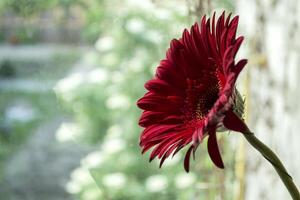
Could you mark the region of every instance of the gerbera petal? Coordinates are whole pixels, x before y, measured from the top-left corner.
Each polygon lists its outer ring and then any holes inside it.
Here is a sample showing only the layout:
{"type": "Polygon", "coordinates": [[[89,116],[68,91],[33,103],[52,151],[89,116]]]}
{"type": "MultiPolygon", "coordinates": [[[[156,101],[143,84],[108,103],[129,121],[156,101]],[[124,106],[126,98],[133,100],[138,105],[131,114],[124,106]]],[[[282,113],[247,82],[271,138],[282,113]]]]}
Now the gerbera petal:
{"type": "Polygon", "coordinates": [[[201,63],[205,62],[206,61],[208,56],[206,51],[205,50],[203,42],[201,38],[201,32],[200,34],[199,24],[197,23],[192,27],[191,31],[191,35],[194,42],[199,53],[199,58],[201,58],[201,63]]]}
{"type": "Polygon", "coordinates": [[[156,73],[156,77],[160,79],[165,81],[171,85],[184,91],[185,85],[186,87],[185,80],[184,72],[179,69],[175,66],[177,65],[172,65],[170,61],[166,60],[163,60],[160,62],[160,66],[157,68],[156,73]]]}
{"type": "Polygon", "coordinates": [[[153,125],[146,128],[141,135],[141,145],[156,136],[162,136],[160,135],[168,133],[170,132],[175,129],[175,128],[179,126],[176,124],[173,124],[169,125],[153,125]]]}
{"type": "Polygon", "coordinates": [[[244,38],[245,37],[241,36],[237,38],[234,45],[233,46],[233,56],[236,54],[240,47],[240,46],[242,43],[244,39],[244,38]]]}
{"type": "Polygon", "coordinates": [[[204,136],[203,130],[202,126],[201,128],[197,128],[194,130],[193,137],[193,142],[194,146],[196,146],[200,143],[201,143],[202,140],[204,136]]]}
{"type": "Polygon", "coordinates": [[[180,112],[180,107],[182,106],[183,102],[182,102],[180,97],[168,96],[161,96],[154,93],[147,93],[146,95],[139,100],[138,100],[137,104],[139,108],[150,111],[163,112],[168,112],[172,113],[176,112],[180,112]]]}
{"type": "Polygon", "coordinates": [[[209,135],[207,145],[209,155],[211,159],[216,166],[220,168],[224,168],[224,166],[219,149],[216,136],[216,132],[215,129],[209,131],[209,135]]]}
{"type": "Polygon", "coordinates": [[[216,42],[214,36],[215,35],[212,35],[210,28],[210,19],[208,19],[206,25],[207,32],[206,33],[207,40],[209,43],[209,51],[214,60],[216,60],[218,62],[219,57],[218,54],[218,49],[216,47],[216,42]]]}
{"type": "Polygon", "coordinates": [[[239,61],[233,69],[234,74],[235,72],[236,78],[238,76],[244,67],[247,63],[248,61],[245,59],[243,59],[239,61]]]}
{"type": "Polygon", "coordinates": [[[201,23],[201,37],[203,45],[207,53],[208,51],[209,53],[209,44],[206,37],[207,35],[207,31],[206,20],[206,16],[203,16],[201,23]]]}
{"type": "Polygon", "coordinates": [[[229,110],[226,114],[224,119],[223,122],[224,125],[227,129],[243,133],[245,133],[249,132],[249,130],[247,126],[244,121],[239,118],[232,110],[229,110]]]}
{"type": "Polygon", "coordinates": [[[144,111],[142,114],[140,119],[139,120],[139,125],[143,127],[147,127],[158,122],[159,121],[163,119],[169,115],[168,113],[158,112],[148,111],[144,111]]]}
{"type": "Polygon", "coordinates": [[[228,26],[227,41],[226,41],[228,45],[232,45],[235,41],[236,34],[237,30],[237,28],[239,17],[237,16],[235,17],[234,17],[228,26]]]}
{"type": "Polygon", "coordinates": [[[215,20],[216,12],[214,12],[213,14],[212,21],[212,25],[211,23],[212,29],[212,34],[214,37],[216,33],[215,32],[215,20]]]}
{"type": "Polygon", "coordinates": [[[171,85],[165,81],[160,79],[154,79],[147,81],[145,84],[145,88],[151,92],[155,93],[159,93],[163,95],[179,95],[183,96],[184,94],[185,93],[181,90],[171,85]]]}
{"type": "Polygon", "coordinates": [[[184,168],[186,172],[189,172],[190,164],[190,156],[192,151],[194,147],[195,146],[191,146],[186,153],[184,160],[184,168]]]}
{"type": "Polygon", "coordinates": [[[151,153],[150,158],[150,162],[156,157],[160,158],[167,153],[168,153],[169,148],[178,143],[182,138],[183,137],[179,134],[177,133],[173,133],[171,134],[166,134],[164,138],[162,139],[161,140],[153,150],[151,153]]]}
{"type": "Polygon", "coordinates": [[[223,12],[221,16],[222,17],[219,17],[218,21],[217,19],[216,35],[218,46],[220,49],[221,43],[221,36],[223,32],[224,26],[224,22],[225,12],[223,12]]]}
{"type": "Polygon", "coordinates": [[[232,12],[231,14],[230,12],[226,19],[225,26],[228,26],[230,21],[234,21],[229,19],[231,19],[232,12]]]}

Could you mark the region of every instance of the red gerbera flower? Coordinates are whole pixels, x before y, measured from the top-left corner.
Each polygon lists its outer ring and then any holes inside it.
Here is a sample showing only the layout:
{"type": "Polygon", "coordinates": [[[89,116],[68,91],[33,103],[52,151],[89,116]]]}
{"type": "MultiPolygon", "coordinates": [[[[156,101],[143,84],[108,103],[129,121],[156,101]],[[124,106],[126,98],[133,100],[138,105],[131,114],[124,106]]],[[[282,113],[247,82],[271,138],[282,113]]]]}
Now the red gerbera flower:
{"type": "Polygon", "coordinates": [[[191,152],[194,154],[198,146],[205,137],[208,136],[208,152],[215,165],[221,168],[224,168],[223,162],[218,147],[216,136],[216,131],[224,127],[228,129],[240,131],[246,128],[242,120],[240,120],[241,115],[236,112],[240,100],[240,96],[235,88],[235,82],[240,72],[248,61],[244,59],[236,63],[234,60],[236,54],[243,40],[243,36],[236,38],[236,34],[238,23],[238,15],[231,19],[230,14],[226,19],[224,11],[216,22],[214,13],[212,20],[203,16],[201,24],[196,23],[192,26],[190,31],[184,30],[182,38],[172,40],[165,59],[161,61],[154,79],[148,81],[144,86],[148,91],[137,103],[138,107],[144,110],[138,124],[145,128],[140,137],[140,144],[143,153],[155,146],[150,156],[150,162],[156,157],[161,158],[160,167],[161,167],[165,159],[171,155],[176,153],[185,146],[190,145],[185,156],[184,165],[186,171],[189,172],[189,163],[191,152]]]}

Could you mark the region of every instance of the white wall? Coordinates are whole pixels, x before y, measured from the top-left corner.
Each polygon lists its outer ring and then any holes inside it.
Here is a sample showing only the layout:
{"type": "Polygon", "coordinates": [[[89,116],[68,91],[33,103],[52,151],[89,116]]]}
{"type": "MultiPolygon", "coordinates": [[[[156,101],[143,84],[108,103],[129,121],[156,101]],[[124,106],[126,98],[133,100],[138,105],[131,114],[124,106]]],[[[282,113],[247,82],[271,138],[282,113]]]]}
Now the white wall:
{"type": "MultiPolygon", "coordinates": [[[[240,16],[240,32],[246,36],[246,54],[250,61],[247,66],[250,79],[249,83],[250,87],[249,96],[249,125],[256,134],[258,138],[270,146],[279,156],[294,179],[295,183],[300,187],[300,75],[300,0],[237,0],[237,12],[240,16]]],[[[257,152],[249,145],[247,145],[246,184],[245,200],[286,200],[291,199],[287,191],[272,166],[257,152]]]]}

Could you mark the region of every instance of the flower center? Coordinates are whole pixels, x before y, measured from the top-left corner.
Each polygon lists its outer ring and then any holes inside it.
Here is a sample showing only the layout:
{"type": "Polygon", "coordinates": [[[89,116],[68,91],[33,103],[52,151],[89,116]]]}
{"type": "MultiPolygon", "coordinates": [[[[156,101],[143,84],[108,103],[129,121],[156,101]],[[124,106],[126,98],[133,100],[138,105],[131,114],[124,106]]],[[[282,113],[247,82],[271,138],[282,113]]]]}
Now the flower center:
{"type": "Polygon", "coordinates": [[[192,80],[188,79],[187,82],[188,88],[187,86],[185,104],[183,108],[184,117],[187,122],[195,121],[196,122],[203,119],[208,113],[209,111],[217,100],[219,96],[219,88],[218,80],[216,79],[210,78],[212,79],[207,79],[204,81],[196,80],[192,80]]]}
{"type": "Polygon", "coordinates": [[[196,108],[196,117],[197,119],[201,119],[204,118],[205,115],[208,114],[209,110],[213,107],[214,103],[217,101],[218,97],[219,90],[218,85],[211,85],[205,90],[203,94],[200,94],[196,108]]]}

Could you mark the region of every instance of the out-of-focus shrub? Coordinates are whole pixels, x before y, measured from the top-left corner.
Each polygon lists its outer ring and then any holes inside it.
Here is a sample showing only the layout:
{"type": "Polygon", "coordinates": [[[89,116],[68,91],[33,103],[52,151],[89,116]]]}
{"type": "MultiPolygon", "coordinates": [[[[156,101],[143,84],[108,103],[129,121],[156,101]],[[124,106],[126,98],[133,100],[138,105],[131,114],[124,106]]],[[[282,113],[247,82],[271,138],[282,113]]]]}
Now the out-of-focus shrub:
{"type": "Polygon", "coordinates": [[[15,76],[15,70],[12,64],[9,60],[4,60],[0,62],[0,77],[10,78],[11,77],[15,76]]]}

